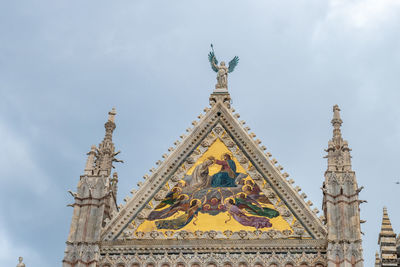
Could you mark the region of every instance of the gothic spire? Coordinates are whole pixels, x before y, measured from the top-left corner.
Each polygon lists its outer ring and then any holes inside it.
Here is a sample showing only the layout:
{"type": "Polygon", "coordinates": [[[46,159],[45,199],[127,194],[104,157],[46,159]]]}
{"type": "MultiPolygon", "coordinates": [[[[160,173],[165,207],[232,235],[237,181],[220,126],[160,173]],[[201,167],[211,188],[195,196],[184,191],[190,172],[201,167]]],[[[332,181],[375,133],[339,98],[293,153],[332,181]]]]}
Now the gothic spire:
{"type": "Polygon", "coordinates": [[[113,161],[121,161],[114,158],[120,152],[114,153],[115,149],[114,145],[112,141],[112,136],[113,132],[116,127],[116,125],[114,121],[115,119],[116,112],[115,108],[111,108],[113,109],[108,113],[109,115],[108,120],[105,124],[105,136],[103,140],[99,145],[97,152],[97,156],[95,164],[95,168],[97,173],[101,175],[103,174],[107,176],[110,175],[111,170],[113,161]]]}
{"type": "Polygon", "coordinates": [[[379,234],[378,243],[380,245],[381,261],[381,267],[397,266],[397,262],[396,241],[396,235],[393,230],[387,211],[387,207],[383,207],[383,216],[382,221],[381,230],[379,234]]]}
{"type": "Polygon", "coordinates": [[[340,109],[338,105],[333,105],[333,117],[331,121],[333,128],[333,135],[332,139],[328,143],[328,149],[326,150],[329,154],[325,157],[328,158],[328,170],[335,171],[333,170],[338,170],[351,171],[351,158],[350,153],[351,149],[348,146],[348,142],[343,139],[341,131],[341,126],[343,122],[340,116],[340,109]]]}
{"type": "Polygon", "coordinates": [[[343,140],[341,133],[341,129],[340,128],[343,122],[340,117],[340,110],[338,105],[337,104],[333,106],[333,118],[331,122],[334,128],[333,131],[333,137],[332,141],[336,144],[340,144],[343,140]]]}
{"type": "Polygon", "coordinates": [[[383,213],[381,229],[379,236],[384,236],[393,235],[395,238],[396,236],[393,230],[390,219],[388,215],[387,209],[385,206],[383,209],[383,213]]]}
{"type": "Polygon", "coordinates": [[[116,173],[110,178],[112,163],[118,160],[114,157],[120,152],[114,153],[115,149],[112,139],[113,132],[116,127],[114,120],[116,113],[114,107],[109,113],[109,117],[105,125],[105,137],[98,147],[92,146],[90,152],[87,153],[88,156],[84,172],[84,175],[80,176],[76,193],[69,191],[74,198],[75,202],[69,206],[74,207],[70,230],[66,244],[65,255],[63,261],[63,267],[92,266],[99,266],[100,253],[99,244],[101,231],[107,219],[111,219],[113,213],[117,212],[117,204],[116,199],[118,178],[116,173]]]}
{"type": "Polygon", "coordinates": [[[333,137],[328,143],[327,155],[328,163],[328,167],[325,173],[325,180],[322,188],[324,196],[323,199],[323,208],[328,230],[328,242],[327,257],[329,262],[338,267],[351,266],[362,267],[363,265],[361,230],[360,224],[364,221],[360,220],[360,213],[359,204],[364,202],[358,199],[359,193],[362,188],[358,188],[355,172],[351,169],[351,159],[350,152],[347,141],[343,140],[341,130],[342,120],[340,117],[340,110],[338,105],[333,105],[333,117],[331,122],[333,126],[333,137]]]}

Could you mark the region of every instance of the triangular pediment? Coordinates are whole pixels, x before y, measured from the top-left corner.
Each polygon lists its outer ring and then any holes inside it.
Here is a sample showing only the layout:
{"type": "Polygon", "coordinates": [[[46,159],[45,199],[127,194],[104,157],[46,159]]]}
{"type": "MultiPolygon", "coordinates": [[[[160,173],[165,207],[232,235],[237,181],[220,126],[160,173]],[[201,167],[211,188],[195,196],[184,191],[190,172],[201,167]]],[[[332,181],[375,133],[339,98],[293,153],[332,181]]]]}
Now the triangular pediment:
{"type": "Polygon", "coordinates": [[[263,152],[263,148],[243,126],[243,122],[238,121],[238,115],[234,115],[226,100],[229,96],[217,95],[206,112],[183,139],[176,147],[152,173],[127,202],[103,228],[102,240],[129,239],[259,239],[323,239],[326,233],[325,227],[303,199],[286,179],[287,175],[281,173],[280,167],[263,152]]]}

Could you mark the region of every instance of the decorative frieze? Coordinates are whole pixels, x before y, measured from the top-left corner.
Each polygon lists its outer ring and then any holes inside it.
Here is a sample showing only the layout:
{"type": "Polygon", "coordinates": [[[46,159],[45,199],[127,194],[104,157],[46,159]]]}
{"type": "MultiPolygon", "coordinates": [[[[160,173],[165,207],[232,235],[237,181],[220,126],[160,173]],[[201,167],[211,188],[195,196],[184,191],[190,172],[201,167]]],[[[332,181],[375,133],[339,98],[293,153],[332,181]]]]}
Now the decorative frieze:
{"type": "Polygon", "coordinates": [[[101,260],[101,267],[129,267],[133,266],[138,267],[195,267],[209,267],[213,266],[217,267],[265,267],[274,266],[278,267],[291,266],[326,266],[326,260],[325,255],[319,252],[313,253],[299,252],[301,253],[281,252],[264,253],[256,252],[241,252],[237,253],[233,252],[217,253],[198,253],[166,252],[164,253],[138,253],[121,255],[115,254],[105,254],[101,260]]]}

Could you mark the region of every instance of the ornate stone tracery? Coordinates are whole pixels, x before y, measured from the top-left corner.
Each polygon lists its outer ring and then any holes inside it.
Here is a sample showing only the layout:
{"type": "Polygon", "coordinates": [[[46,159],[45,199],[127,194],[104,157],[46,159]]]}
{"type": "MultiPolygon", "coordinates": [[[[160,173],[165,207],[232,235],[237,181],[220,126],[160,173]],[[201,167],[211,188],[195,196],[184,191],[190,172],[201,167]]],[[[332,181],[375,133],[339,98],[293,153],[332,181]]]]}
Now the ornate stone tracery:
{"type": "Polygon", "coordinates": [[[202,253],[185,254],[181,253],[168,255],[164,254],[141,255],[137,254],[120,257],[106,254],[102,259],[101,266],[118,267],[121,265],[126,267],[134,266],[141,267],[152,266],[156,267],[175,266],[201,267],[216,266],[232,267],[247,266],[256,266],[260,267],[269,266],[311,266],[324,266],[325,258],[323,254],[319,253],[285,253],[281,254],[271,253],[267,255],[259,253],[253,254],[243,253],[216,253],[200,254],[202,253]]]}

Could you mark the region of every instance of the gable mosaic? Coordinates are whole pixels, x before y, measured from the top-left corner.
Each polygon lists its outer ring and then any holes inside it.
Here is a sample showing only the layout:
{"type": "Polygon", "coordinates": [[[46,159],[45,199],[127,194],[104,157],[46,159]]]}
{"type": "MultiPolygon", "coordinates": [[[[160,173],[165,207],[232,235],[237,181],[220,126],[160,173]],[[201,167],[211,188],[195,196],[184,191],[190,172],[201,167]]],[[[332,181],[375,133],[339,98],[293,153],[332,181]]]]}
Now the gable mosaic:
{"type": "MultiPolygon", "coordinates": [[[[281,232],[287,237],[294,233],[292,227],[295,223],[295,218],[286,221],[280,213],[277,207],[285,214],[285,204],[272,193],[275,198],[271,201],[246,171],[253,166],[242,156],[241,161],[245,166],[244,168],[237,158],[230,152],[234,149],[236,153],[240,153],[239,147],[231,144],[231,150],[222,141],[227,140],[225,131],[221,134],[221,138],[215,135],[215,130],[203,145],[207,143],[207,149],[202,154],[201,144],[193,153],[199,156],[194,165],[188,168],[184,178],[171,189],[168,183],[164,186],[170,190],[166,197],[158,204],[143,223],[136,229],[135,236],[143,236],[145,232],[160,231],[165,236],[172,235],[172,231],[184,230],[193,233],[201,231],[218,231],[226,236],[242,230],[249,231],[267,231],[271,229],[281,232]],[[211,139],[212,143],[208,143],[211,139]]],[[[264,181],[261,188],[266,189],[271,187],[264,181]]],[[[223,131],[222,126],[216,128],[223,131]]]]}
{"type": "Polygon", "coordinates": [[[249,129],[230,105],[230,95],[226,88],[217,87],[210,97],[210,105],[188,131],[163,158],[151,172],[125,200],[125,204],[117,205],[118,175],[112,172],[112,163],[116,161],[112,134],[116,126],[114,122],[115,111],[110,112],[110,119],[105,123],[106,134],[102,143],[89,152],[84,174],[80,178],[77,192],[72,194],[75,201],[72,221],[63,263],[63,267],[155,267],[252,266],[266,267],[271,266],[316,266],[363,267],[358,194],[359,190],[351,165],[348,142],[343,140],[340,131],[341,121],[338,107],[334,106],[333,137],[328,144],[328,167],[322,189],[324,197],[323,205],[324,215],[319,218],[317,209],[311,209],[312,202],[305,200],[307,196],[298,186],[292,186],[293,182],[277,162],[249,129]],[[352,183],[331,183],[332,177],[341,181],[344,177],[352,183]],[[342,214],[353,214],[350,219],[342,214]],[[349,195],[352,201],[346,202],[349,195]]]}

